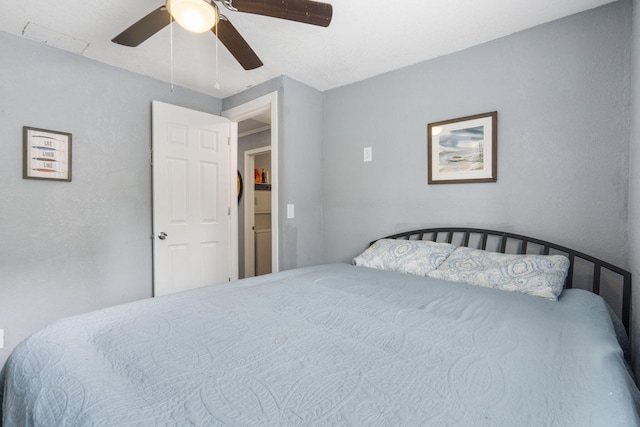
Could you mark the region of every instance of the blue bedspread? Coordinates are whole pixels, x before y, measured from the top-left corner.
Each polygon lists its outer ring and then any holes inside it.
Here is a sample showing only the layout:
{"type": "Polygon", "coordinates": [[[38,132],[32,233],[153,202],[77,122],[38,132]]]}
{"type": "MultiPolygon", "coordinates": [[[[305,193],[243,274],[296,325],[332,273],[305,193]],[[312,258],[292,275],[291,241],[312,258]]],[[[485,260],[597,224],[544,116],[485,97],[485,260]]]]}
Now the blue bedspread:
{"type": "Polygon", "coordinates": [[[638,392],[628,371],[603,299],[581,290],[566,291],[557,302],[531,296],[397,273],[341,264],[300,269],[123,305],[59,321],[18,345],[5,366],[2,414],[5,426],[127,426],[204,425],[265,426],[281,425],[500,426],[638,426],[638,392]]]}

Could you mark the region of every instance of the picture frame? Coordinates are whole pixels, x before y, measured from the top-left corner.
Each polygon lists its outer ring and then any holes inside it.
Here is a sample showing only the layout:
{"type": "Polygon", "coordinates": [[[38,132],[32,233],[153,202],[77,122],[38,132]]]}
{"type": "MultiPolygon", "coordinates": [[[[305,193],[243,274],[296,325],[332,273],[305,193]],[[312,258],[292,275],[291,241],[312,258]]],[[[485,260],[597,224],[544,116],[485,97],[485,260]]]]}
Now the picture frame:
{"type": "Polygon", "coordinates": [[[62,132],[25,126],[23,128],[23,179],[54,180],[71,182],[72,178],[72,133],[62,132]]]}
{"type": "Polygon", "coordinates": [[[428,184],[497,182],[497,111],[452,119],[428,124],[428,184]]]}

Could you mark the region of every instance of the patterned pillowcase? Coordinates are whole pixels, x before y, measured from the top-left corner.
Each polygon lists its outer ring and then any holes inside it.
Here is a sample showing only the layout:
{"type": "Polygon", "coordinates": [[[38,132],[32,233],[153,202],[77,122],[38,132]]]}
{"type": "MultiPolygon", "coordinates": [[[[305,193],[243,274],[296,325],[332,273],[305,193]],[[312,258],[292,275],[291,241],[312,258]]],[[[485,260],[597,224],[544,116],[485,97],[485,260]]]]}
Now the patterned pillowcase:
{"type": "Polygon", "coordinates": [[[429,241],[411,240],[381,239],[376,242],[360,255],[353,259],[353,264],[357,266],[361,266],[401,272],[424,276],[431,271],[435,270],[449,255],[455,248],[455,246],[447,243],[438,243],[429,241]]]}
{"type": "Polygon", "coordinates": [[[464,282],[475,285],[509,291],[519,292],[552,300],[556,300],[562,292],[570,263],[567,257],[558,255],[517,255],[496,253],[462,247],[458,247],[437,270],[430,272],[427,276],[435,278],[458,282],[464,282]]]}

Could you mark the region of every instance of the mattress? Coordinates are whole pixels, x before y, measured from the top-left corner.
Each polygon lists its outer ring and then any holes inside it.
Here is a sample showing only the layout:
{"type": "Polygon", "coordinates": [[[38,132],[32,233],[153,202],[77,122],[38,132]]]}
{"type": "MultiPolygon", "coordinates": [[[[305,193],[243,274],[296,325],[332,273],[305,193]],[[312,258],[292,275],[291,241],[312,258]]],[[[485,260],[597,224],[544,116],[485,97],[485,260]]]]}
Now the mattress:
{"type": "Polygon", "coordinates": [[[0,375],[3,393],[2,417],[6,426],[82,426],[237,425],[253,426],[296,425],[571,426],[638,426],[638,393],[617,338],[611,314],[601,297],[582,290],[566,290],[557,302],[521,294],[346,264],[335,264],[298,269],[131,303],[61,320],[28,338],[15,349],[0,375]]]}

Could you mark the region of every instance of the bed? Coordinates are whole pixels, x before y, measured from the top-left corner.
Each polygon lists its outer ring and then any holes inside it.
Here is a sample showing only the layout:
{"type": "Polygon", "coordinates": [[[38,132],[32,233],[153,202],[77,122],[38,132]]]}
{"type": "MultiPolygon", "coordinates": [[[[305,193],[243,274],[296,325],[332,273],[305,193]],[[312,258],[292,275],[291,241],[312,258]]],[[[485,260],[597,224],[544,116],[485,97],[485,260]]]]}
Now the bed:
{"type": "Polygon", "coordinates": [[[245,426],[301,425],[542,426],[637,426],[640,396],[627,362],[631,275],[625,270],[568,248],[515,234],[465,228],[439,228],[406,232],[375,241],[350,263],[307,267],[126,304],[60,320],[17,345],[0,374],[4,426],[97,426],[222,425],[245,426]],[[495,274],[510,275],[510,283],[495,274]],[[541,265],[545,282],[538,280],[541,265]]]}

